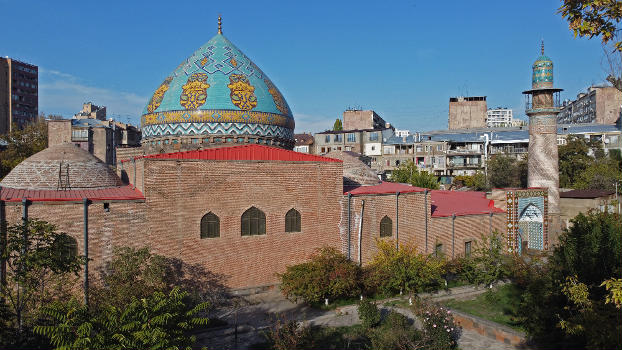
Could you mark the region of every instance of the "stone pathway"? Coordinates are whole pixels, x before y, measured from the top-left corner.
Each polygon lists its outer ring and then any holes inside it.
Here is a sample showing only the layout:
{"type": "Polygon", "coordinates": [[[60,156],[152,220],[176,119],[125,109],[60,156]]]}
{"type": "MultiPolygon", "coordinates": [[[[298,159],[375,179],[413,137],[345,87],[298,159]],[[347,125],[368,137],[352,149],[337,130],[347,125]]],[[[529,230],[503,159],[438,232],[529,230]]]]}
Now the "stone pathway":
{"type": "MultiPolygon", "coordinates": [[[[356,305],[349,305],[333,310],[320,310],[309,307],[301,303],[297,304],[290,301],[283,297],[279,291],[269,291],[263,293],[235,299],[234,305],[221,310],[213,316],[228,322],[227,326],[210,329],[197,335],[198,345],[221,349],[246,349],[253,344],[265,341],[264,335],[271,323],[278,317],[282,317],[287,320],[297,320],[305,324],[332,327],[349,326],[360,323],[356,305]],[[236,335],[235,324],[238,325],[236,335]]],[[[515,350],[516,347],[479,334],[475,331],[463,330],[459,343],[460,348],[464,350],[470,349],[515,350]]],[[[420,324],[412,312],[408,309],[396,307],[382,307],[386,309],[392,309],[403,314],[409,318],[415,320],[415,325],[420,327],[420,324]]],[[[472,287],[465,288],[461,289],[454,289],[448,293],[454,296],[461,295],[465,297],[471,296],[474,291],[472,287]]],[[[442,292],[427,296],[433,299],[448,296],[442,292]]],[[[386,301],[378,302],[379,306],[386,301]]],[[[394,298],[390,300],[399,300],[399,298],[394,298]]]]}

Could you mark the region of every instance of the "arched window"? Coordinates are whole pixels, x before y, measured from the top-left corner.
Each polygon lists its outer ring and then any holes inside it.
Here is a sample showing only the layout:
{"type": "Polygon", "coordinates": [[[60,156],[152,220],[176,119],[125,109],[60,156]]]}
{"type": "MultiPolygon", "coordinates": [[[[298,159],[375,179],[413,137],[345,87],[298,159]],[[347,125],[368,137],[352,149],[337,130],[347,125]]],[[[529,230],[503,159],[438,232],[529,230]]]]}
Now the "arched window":
{"type": "Polygon", "coordinates": [[[78,252],[77,242],[76,239],[66,234],[62,234],[55,239],[53,243],[55,251],[59,260],[65,260],[69,258],[77,256],[78,252]]]}
{"type": "Polygon", "coordinates": [[[266,234],[266,218],[264,213],[260,210],[255,207],[251,207],[242,214],[241,221],[241,235],[244,236],[258,235],[262,235],[266,234]]]}
{"type": "Polygon", "coordinates": [[[220,237],[220,226],[219,217],[213,213],[209,212],[202,217],[201,221],[201,225],[200,230],[201,228],[200,239],[209,238],[213,238],[220,237]]]}
{"type": "Polygon", "coordinates": [[[384,216],[381,220],[380,225],[380,237],[388,237],[392,236],[392,221],[388,216],[384,216]]]}
{"type": "Polygon", "coordinates": [[[285,222],[285,232],[301,232],[301,217],[300,213],[296,210],[292,208],[286,213],[285,222]]]}

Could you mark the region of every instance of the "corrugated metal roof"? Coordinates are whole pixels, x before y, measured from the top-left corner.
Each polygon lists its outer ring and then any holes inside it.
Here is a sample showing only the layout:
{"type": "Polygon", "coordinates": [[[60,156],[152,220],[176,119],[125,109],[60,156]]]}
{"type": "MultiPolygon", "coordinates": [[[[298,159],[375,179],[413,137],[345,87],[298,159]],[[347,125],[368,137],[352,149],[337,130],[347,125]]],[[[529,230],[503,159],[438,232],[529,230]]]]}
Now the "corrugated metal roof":
{"type": "Polygon", "coordinates": [[[477,215],[495,213],[504,213],[505,211],[494,206],[494,201],[487,198],[485,192],[465,191],[456,191],[434,190],[431,193],[432,213],[432,217],[450,217],[453,215],[459,216],[470,215],[477,215]]]}
{"type": "Polygon", "coordinates": [[[584,190],[575,190],[560,192],[560,197],[563,198],[591,199],[609,196],[615,194],[615,191],[610,190],[592,189],[586,189],[584,190]]]}
{"type": "Polygon", "coordinates": [[[361,186],[356,188],[349,191],[345,191],[344,194],[358,195],[371,194],[393,194],[397,192],[403,193],[418,192],[422,192],[426,189],[418,187],[400,183],[387,182],[383,182],[377,185],[371,186],[361,186]]]}
{"type": "Polygon", "coordinates": [[[100,189],[62,190],[30,190],[16,189],[4,187],[0,188],[0,200],[8,202],[21,202],[23,198],[33,202],[53,202],[76,201],[80,201],[86,198],[97,201],[104,201],[108,200],[112,201],[133,200],[145,200],[144,195],[137,189],[129,185],[127,186],[100,189]]]}
{"type": "MultiPolygon", "coordinates": [[[[496,128],[455,131],[446,130],[421,133],[421,141],[427,141],[429,140],[434,141],[467,142],[484,142],[483,134],[488,134],[491,143],[518,142],[528,142],[529,138],[528,126],[520,128],[508,128],[502,129],[496,128]]],[[[575,134],[615,132],[620,132],[620,128],[615,125],[591,124],[559,124],[557,130],[558,135],[575,134]]]]}
{"type": "Polygon", "coordinates": [[[149,155],[135,158],[160,159],[175,159],[198,160],[253,160],[276,161],[313,162],[341,162],[341,160],[315,155],[308,154],[261,145],[251,144],[253,145],[245,145],[204,149],[171,153],[166,153],[149,155]]]}

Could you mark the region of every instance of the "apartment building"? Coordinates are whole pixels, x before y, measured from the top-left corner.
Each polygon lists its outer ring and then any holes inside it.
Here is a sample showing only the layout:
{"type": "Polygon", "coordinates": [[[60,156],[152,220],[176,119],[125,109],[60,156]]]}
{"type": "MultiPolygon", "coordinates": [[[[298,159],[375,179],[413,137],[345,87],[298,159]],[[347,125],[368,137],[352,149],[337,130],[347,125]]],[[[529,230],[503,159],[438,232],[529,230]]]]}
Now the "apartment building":
{"type": "Polygon", "coordinates": [[[13,125],[16,125],[21,128],[28,123],[33,122],[38,115],[38,67],[34,65],[6,57],[0,57],[0,134],[4,134],[10,132],[13,125]]]}

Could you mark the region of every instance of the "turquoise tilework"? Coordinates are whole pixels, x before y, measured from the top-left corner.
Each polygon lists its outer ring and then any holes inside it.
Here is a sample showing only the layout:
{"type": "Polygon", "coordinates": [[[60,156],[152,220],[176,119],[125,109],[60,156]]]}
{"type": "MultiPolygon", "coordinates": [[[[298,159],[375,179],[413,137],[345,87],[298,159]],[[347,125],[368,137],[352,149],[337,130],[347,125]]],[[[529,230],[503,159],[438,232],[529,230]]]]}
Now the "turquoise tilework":
{"type": "MultiPolygon", "coordinates": [[[[283,111],[278,108],[273,97],[269,90],[272,88],[278,90],[266,75],[245,55],[234,45],[221,34],[217,34],[185,60],[167,77],[170,81],[158,107],[153,112],[177,111],[186,109],[180,104],[180,97],[183,92],[183,86],[188,82],[188,78],[193,74],[198,73],[207,75],[206,83],[210,85],[206,90],[206,102],[197,108],[203,110],[240,110],[231,100],[229,87],[231,74],[243,74],[247,77],[249,82],[254,88],[254,94],[257,99],[257,104],[251,111],[256,112],[265,112],[279,114],[293,119],[291,110],[280,92],[278,92],[283,102],[283,111]]],[[[150,113],[145,106],[143,114],[150,113]]]]}

